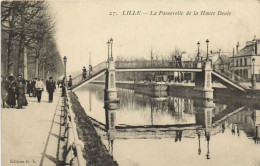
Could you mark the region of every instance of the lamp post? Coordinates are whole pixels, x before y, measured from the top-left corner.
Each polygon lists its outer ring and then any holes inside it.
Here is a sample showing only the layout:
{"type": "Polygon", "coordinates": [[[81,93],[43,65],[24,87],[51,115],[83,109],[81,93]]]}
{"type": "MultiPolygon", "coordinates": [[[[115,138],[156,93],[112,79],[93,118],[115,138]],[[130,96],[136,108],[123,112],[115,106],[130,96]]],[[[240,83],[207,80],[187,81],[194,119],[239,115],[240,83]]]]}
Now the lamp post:
{"type": "Polygon", "coordinates": [[[199,51],[200,43],[198,40],[197,47],[198,45],[198,51],[197,58],[199,61],[200,57],[199,59],[200,53],[200,49],[199,51]]]}
{"type": "Polygon", "coordinates": [[[108,39],[107,43],[108,47],[108,59],[107,59],[109,62],[109,51],[110,41],[108,39]]]}
{"type": "Polygon", "coordinates": [[[67,57],[65,55],[63,59],[64,63],[64,68],[65,68],[64,73],[65,81],[64,79],[65,82],[65,86],[67,82],[66,71],[66,67],[67,57]]]}
{"type": "Polygon", "coordinates": [[[209,59],[208,55],[209,57],[208,52],[208,46],[209,40],[208,39],[206,40],[207,46],[207,56],[206,61],[210,60],[209,59]]]}
{"type": "Polygon", "coordinates": [[[253,72],[251,78],[252,85],[252,89],[255,89],[256,87],[256,83],[255,70],[255,58],[253,58],[252,61],[253,72]]]}
{"type": "Polygon", "coordinates": [[[111,60],[113,60],[112,49],[113,41],[112,37],[110,40],[111,48],[111,60]]]}

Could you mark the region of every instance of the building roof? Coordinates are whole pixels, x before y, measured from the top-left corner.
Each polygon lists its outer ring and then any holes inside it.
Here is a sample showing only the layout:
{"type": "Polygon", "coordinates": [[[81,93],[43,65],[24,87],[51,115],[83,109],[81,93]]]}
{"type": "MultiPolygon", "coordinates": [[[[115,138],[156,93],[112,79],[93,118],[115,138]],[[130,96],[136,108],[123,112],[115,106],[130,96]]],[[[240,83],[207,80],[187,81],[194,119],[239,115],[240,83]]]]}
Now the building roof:
{"type": "Polygon", "coordinates": [[[229,62],[229,57],[227,55],[221,54],[223,55],[218,56],[218,58],[214,61],[212,62],[215,64],[228,64],[229,62]]]}
{"type": "Polygon", "coordinates": [[[236,54],[235,53],[235,57],[244,56],[248,56],[255,55],[254,50],[254,44],[250,44],[252,45],[247,45],[236,54]]]}

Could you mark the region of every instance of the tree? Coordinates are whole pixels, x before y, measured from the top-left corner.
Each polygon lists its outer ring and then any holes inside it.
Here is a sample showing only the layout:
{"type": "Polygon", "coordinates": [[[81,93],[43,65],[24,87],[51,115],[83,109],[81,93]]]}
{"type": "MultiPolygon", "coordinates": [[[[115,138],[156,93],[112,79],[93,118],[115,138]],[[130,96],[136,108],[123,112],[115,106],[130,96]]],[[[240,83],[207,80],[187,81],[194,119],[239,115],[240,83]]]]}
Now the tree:
{"type": "MultiPolygon", "coordinates": [[[[54,38],[55,28],[53,18],[48,13],[48,6],[46,2],[42,1],[1,1],[1,9],[2,18],[1,16],[2,36],[2,51],[2,65],[5,65],[4,69],[1,74],[6,76],[12,73],[17,76],[18,75],[25,75],[24,67],[27,62],[25,62],[27,54],[28,52],[28,58],[35,58],[34,66],[36,70],[35,75],[37,78],[39,75],[39,61],[45,58],[48,59],[52,58],[53,60],[51,65],[54,72],[60,72],[55,63],[63,64],[59,54],[56,46],[56,42],[54,38]],[[27,53],[25,53],[25,46],[27,49],[27,53]]],[[[34,71],[33,69],[30,70],[34,71]]]]}

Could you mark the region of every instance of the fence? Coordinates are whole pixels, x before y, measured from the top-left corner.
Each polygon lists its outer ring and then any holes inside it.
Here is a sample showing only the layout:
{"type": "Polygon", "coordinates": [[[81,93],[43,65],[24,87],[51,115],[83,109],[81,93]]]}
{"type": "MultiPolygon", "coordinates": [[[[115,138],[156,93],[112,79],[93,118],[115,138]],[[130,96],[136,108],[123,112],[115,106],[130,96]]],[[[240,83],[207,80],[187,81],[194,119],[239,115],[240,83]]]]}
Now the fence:
{"type": "Polygon", "coordinates": [[[82,149],[84,148],[84,143],[78,139],[78,136],[76,128],[75,117],[74,119],[75,116],[71,109],[71,105],[70,98],[66,89],[66,95],[65,93],[63,105],[64,109],[63,113],[64,121],[63,123],[66,125],[65,136],[67,136],[67,143],[66,152],[65,165],[76,166],[86,166],[86,162],[84,158],[83,157],[82,149]]]}

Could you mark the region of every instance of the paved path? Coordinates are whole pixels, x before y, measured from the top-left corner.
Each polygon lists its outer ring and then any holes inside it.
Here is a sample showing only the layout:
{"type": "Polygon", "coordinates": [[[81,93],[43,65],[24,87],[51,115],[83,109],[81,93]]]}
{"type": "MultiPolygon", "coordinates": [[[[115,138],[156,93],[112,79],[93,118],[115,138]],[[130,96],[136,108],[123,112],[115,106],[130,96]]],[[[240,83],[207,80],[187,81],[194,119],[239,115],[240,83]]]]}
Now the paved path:
{"type": "Polygon", "coordinates": [[[64,142],[60,136],[64,134],[64,127],[60,125],[62,99],[60,96],[60,92],[54,92],[54,103],[48,103],[48,94],[44,90],[41,103],[38,103],[36,98],[26,96],[28,101],[28,105],[22,109],[6,109],[8,108],[2,109],[2,165],[5,166],[24,165],[43,166],[62,165],[62,149],[64,145],[64,142]]]}

